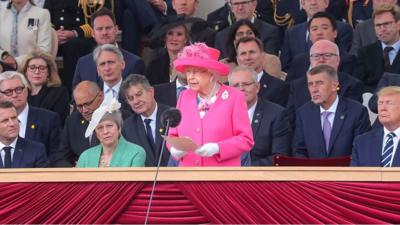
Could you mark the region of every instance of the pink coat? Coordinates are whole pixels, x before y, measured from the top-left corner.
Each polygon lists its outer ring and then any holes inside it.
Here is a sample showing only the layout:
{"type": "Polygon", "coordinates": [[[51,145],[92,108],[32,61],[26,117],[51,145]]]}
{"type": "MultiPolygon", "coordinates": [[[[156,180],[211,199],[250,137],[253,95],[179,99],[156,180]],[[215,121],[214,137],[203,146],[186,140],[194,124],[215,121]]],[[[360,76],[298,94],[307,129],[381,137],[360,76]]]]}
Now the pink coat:
{"type": "Polygon", "coordinates": [[[197,102],[197,92],[190,90],[182,92],[178,101],[177,108],[182,112],[182,120],[178,127],[169,129],[169,135],[174,136],[187,136],[194,140],[200,146],[209,143],[217,143],[221,152],[211,157],[202,157],[192,152],[190,152],[180,159],[180,166],[241,166],[241,155],[246,152],[250,151],[254,143],[252,131],[248,115],[246,103],[243,95],[240,91],[228,86],[222,85],[217,94],[217,100],[211,106],[202,119],[200,117],[197,102]]]}

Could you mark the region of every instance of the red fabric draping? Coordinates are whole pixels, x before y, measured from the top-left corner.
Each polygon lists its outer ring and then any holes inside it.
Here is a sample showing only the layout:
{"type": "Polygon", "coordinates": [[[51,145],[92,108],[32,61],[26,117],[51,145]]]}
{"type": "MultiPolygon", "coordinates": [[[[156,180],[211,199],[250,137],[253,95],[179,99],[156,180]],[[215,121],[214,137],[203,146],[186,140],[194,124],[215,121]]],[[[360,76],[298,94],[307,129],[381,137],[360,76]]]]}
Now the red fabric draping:
{"type": "MultiPolygon", "coordinates": [[[[400,223],[400,183],[348,182],[269,182],[160,182],[157,186],[149,219],[150,223],[168,224],[172,223],[259,224],[287,224],[299,223],[317,224],[328,223],[355,224],[400,223]]],[[[149,197],[151,189],[151,183],[136,182],[115,182],[97,183],[89,182],[86,183],[0,183],[0,223],[56,224],[123,223],[135,224],[144,222],[149,197]]]]}

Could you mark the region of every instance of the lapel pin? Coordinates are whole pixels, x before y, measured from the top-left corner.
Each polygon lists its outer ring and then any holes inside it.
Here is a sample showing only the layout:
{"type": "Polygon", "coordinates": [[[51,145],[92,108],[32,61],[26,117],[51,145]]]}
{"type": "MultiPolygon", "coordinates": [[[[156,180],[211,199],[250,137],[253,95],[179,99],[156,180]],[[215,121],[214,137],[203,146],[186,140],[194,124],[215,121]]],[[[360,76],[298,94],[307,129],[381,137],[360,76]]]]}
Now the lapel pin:
{"type": "Polygon", "coordinates": [[[267,88],[267,85],[265,84],[262,86],[265,88],[267,88]]]}
{"type": "Polygon", "coordinates": [[[260,113],[256,113],[256,116],[260,116],[260,113]]]}
{"type": "Polygon", "coordinates": [[[161,133],[163,133],[164,129],[163,131],[163,128],[160,128],[159,131],[161,133]]]}
{"type": "Polygon", "coordinates": [[[83,120],[81,120],[81,124],[84,124],[86,122],[83,120]]]}
{"type": "Polygon", "coordinates": [[[255,123],[259,123],[259,120],[256,119],[254,122],[255,123]]]}
{"type": "Polygon", "coordinates": [[[229,95],[228,91],[226,89],[222,94],[221,98],[224,100],[228,99],[229,95]]]}
{"type": "Polygon", "coordinates": [[[36,127],[33,123],[31,126],[31,129],[35,129],[36,127]]]}
{"type": "Polygon", "coordinates": [[[340,118],[342,120],[346,117],[343,115],[341,115],[340,118]]]}

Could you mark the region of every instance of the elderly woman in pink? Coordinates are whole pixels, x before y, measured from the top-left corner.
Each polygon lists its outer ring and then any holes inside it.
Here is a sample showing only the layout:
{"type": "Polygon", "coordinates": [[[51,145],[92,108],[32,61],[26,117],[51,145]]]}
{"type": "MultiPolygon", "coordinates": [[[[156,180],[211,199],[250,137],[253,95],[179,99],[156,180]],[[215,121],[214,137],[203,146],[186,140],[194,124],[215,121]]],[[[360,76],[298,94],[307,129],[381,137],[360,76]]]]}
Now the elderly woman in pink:
{"type": "Polygon", "coordinates": [[[254,143],[250,122],[248,116],[246,104],[243,94],[239,91],[233,88],[224,85],[218,82],[217,75],[226,76],[229,72],[229,67],[217,61],[220,53],[217,49],[211,48],[202,43],[197,43],[192,45],[185,47],[174,62],[174,66],[177,71],[182,73],[186,76],[190,89],[182,92],[178,100],[177,107],[182,112],[182,119],[180,124],[175,128],[171,128],[168,136],[190,137],[199,147],[190,151],[170,147],[170,153],[177,160],[179,160],[179,166],[241,166],[241,155],[249,151],[252,147],[254,143]]]}

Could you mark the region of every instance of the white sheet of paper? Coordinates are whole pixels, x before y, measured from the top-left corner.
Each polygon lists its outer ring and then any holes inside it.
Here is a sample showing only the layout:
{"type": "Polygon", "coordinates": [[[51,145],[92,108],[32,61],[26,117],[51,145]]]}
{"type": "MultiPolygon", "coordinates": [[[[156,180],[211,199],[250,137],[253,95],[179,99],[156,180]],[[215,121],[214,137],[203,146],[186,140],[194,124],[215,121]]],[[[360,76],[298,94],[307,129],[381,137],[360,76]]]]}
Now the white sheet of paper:
{"type": "Polygon", "coordinates": [[[186,151],[193,151],[200,147],[189,137],[180,137],[168,136],[164,136],[164,137],[168,144],[179,150],[186,151]]]}

